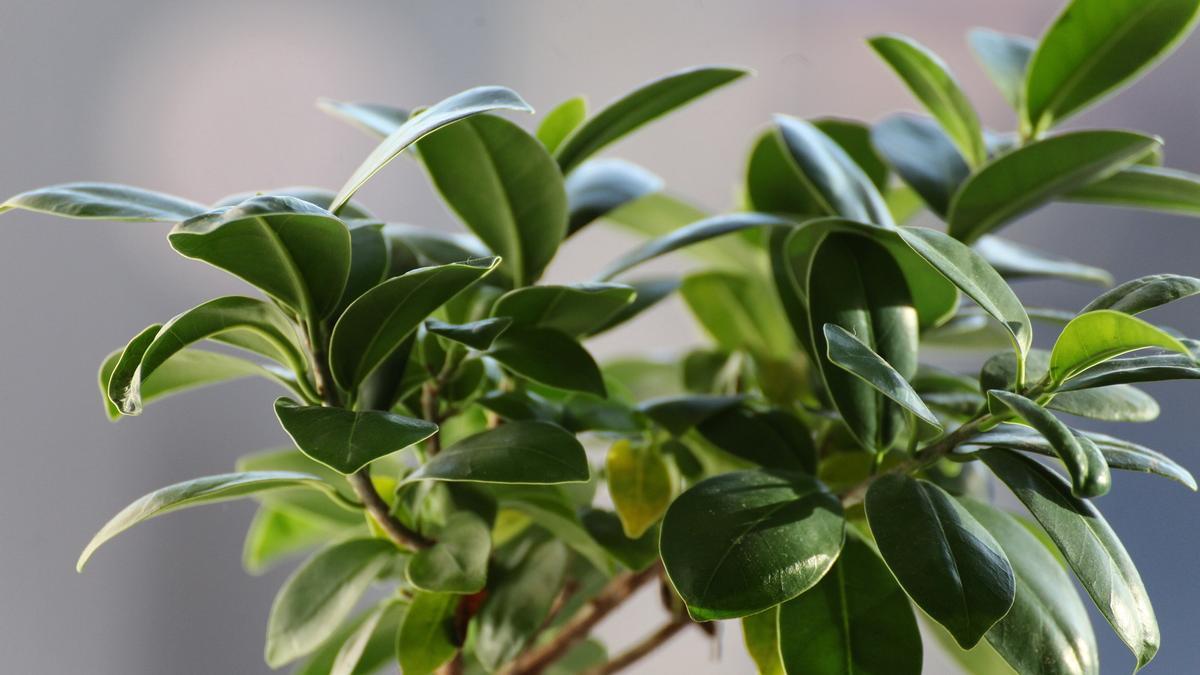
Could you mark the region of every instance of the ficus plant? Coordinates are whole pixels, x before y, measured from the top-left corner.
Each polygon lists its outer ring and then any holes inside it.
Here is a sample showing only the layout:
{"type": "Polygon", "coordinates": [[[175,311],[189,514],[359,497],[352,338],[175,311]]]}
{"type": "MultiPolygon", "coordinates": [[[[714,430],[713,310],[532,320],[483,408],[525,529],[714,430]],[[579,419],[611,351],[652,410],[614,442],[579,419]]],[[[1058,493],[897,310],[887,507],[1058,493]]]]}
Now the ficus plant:
{"type": "Polygon", "coordinates": [[[146,404],[190,389],[255,375],[283,388],[272,409],[290,444],[243,457],[234,471],[156,489],[113,517],[84,549],[80,569],[105,542],[142,521],[186,507],[250,496],[260,504],[245,539],[244,564],[252,574],[303,553],[310,555],[280,589],[267,622],[265,661],[307,673],[610,673],[625,669],[684,629],[715,635],[717,621],[739,619],[749,653],[762,673],[920,673],[921,624],[972,672],[1099,673],[1097,646],[1078,584],[1143,667],[1160,648],[1155,614],[1133,561],[1096,506],[1115,470],[1155,474],[1196,489],[1192,474],[1167,456],[1128,441],[1076,428],[1069,419],[1150,422],[1160,409],[1139,382],[1200,378],[1200,343],[1138,315],[1200,292],[1200,278],[1160,273],[1114,285],[1108,272],[1003,239],[1000,228],[1051,202],[1068,201],[1200,215],[1200,176],[1161,167],[1162,140],[1142,133],[1107,129],[1060,130],[1061,123],[1133,80],[1185,38],[1196,18],[1200,0],[1073,0],[1038,41],[979,29],[968,35],[975,56],[1015,111],[1011,132],[986,129],[945,63],[911,38],[881,34],[868,44],[908,87],[926,115],[897,114],[875,123],[776,116],[752,143],[737,208],[715,216],[673,197],[646,169],[596,154],[645,124],[745,75],[739,68],[701,67],[656,79],[590,115],[581,97],[559,104],[530,133],[498,112],[533,112],[519,95],[503,87],[478,87],[414,111],[374,104],[321,101],[321,108],[381,140],[341,189],[291,188],[231,196],[212,205],[117,184],[67,184],[21,193],[0,206],[76,218],[168,222],[171,248],[247,281],[259,294],[216,298],[145,329],[102,362],[99,387],[110,419],[139,415],[146,404]],[[598,366],[586,339],[616,329],[672,294],[679,294],[712,342],[669,361],[627,357],[598,366]],[[466,235],[389,223],[353,200],[358,189],[402,153],[422,165],[466,235]],[[538,283],[560,246],[599,220],[642,234],[647,241],[607,265],[596,279],[567,284],[538,283]],[[590,634],[597,624],[648,583],[660,585],[663,609],[638,642],[612,654],[590,634]],[[1009,284],[1029,277],[1109,287],[1078,312],[1025,305],[1009,284]],[[632,275],[641,264],[679,250],[699,264],[682,277],[632,275]],[[979,359],[975,372],[952,372],[921,357],[944,346],[968,350],[979,359]],[[1048,346],[1034,348],[1034,324],[1048,346]]]}

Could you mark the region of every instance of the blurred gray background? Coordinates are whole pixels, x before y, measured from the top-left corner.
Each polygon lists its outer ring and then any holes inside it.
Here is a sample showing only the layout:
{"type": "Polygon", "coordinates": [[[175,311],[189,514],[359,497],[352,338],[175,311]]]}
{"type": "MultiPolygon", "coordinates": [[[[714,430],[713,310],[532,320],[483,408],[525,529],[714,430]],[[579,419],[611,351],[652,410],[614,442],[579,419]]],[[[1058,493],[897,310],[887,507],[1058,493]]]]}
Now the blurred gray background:
{"type": "MultiPolygon", "coordinates": [[[[915,102],[862,41],[877,31],[903,31],[934,49],[951,64],[990,126],[1010,130],[1013,116],[970,57],[963,32],[975,24],[1036,36],[1060,5],[1042,0],[884,0],[658,1],[287,2],[110,0],[83,2],[0,0],[0,194],[73,180],[123,181],[208,202],[233,192],[302,183],[337,188],[372,146],[366,137],[314,109],[317,96],[420,106],[479,83],[517,88],[540,112],[569,96],[586,92],[594,107],[650,78],[697,63],[729,63],[753,67],[757,74],[610,149],[661,174],[673,190],[715,210],[729,207],[750,140],[776,111],[801,116],[836,114],[871,120],[915,102]]],[[[184,512],[141,526],[101,552],[83,576],[72,571],[77,553],[100,524],[134,497],[177,480],[229,470],[238,455],[286,441],[270,413],[271,387],[262,383],[225,386],[156,404],[149,414],[112,425],[103,416],[93,375],[102,357],[142,328],[215,295],[245,291],[237,281],[172,253],[162,225],[72,222],[13,212],[0,224],[0,334],[3,454],[0,471],[0,670],[7,673],[258,673],[269,602],[287,570],[252,578],[241,572],[239,548],[253,506],[237,503],[184,512]]],[[[1101,505],[1135,557],[1156,604],[1165,639],[1151,673],[1200,672],[1196,623],[1200,499],[1172,482],[1122,474],[1101,505]]],[[[1188,219],[1078,206],[1053,206],[1008,229],[1013,238],[1108,267],[1120,280],[1152,272],[1200,273],[1200,223],[1188,219]]],[[[1200,170],[1197,71],[1200,41],[1193,41],[1133,89],[1072,121],[1079,126],[1127,126],[1163,134],[1170,166],[1200,170]]],[[[412,161],[397,161],[359,193],[375,212],[399,221],[457,229],[412,161]]],[[[1194,388],[1153,386],[1164,407],[1163,422],[1122,431],[1198,470],[1194,388]]],[[[723,660],[693,630],[638,668],[637,673],[749,673],[736,623],[725,627],[723,660]]],[[[645,350],[667,353],[698,338],[681,307],[673,304],[594,345],[602,356],[645,350]]],[[[567,245],[549,278],[558,281],[586,278],[633,240],[597,226],[567,245]]],[[[644,598],[600,631],[617,647],[659,619],[653,598],[644,598]]],[[[1077,309],[1096,291],[1065,283],[1019,287],[1040,305],[1077,309]]],[[[1129,672],[1133,660],[1096,616],[1105,672],[1129,672]]],[[[1155,318],[1192,334],[1200,333],[1194,303],[1182,303],[1155,318]]],[[[955,672],[931,655],[928,672],[955,672]]]]}

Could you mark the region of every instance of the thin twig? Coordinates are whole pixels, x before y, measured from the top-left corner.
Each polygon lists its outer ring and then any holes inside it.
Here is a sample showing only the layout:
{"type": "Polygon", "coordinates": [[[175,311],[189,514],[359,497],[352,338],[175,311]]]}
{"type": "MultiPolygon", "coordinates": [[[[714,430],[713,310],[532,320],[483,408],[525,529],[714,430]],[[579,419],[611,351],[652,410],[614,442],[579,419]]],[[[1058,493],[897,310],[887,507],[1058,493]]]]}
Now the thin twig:
{"type": "Polygon", "coordinates": [[[670,640],[673,636],[691,623],[689,619],[683,616],[676,616],[661,626],[653,633],[633,645],[603,665],[584,671],[584,675],[610,675],[618,672],[630,666],[662,646],[670,640]]]}

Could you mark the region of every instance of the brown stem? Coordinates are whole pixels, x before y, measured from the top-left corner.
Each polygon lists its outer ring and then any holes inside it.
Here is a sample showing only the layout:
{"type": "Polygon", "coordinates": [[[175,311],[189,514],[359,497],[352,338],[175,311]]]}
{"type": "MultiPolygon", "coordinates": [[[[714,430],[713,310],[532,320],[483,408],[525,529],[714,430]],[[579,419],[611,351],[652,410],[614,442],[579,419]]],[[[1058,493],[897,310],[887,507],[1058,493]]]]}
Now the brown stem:
{"type": "Polygon", "coordinates": [[[592,629],[643,585],[659,575],[660,567],[655,565],[641,572],[623,574],[615,578],[569,620],[552,639],[522,654],[516,661],[500,672],[504,675],[536,675],[562,657],[579,641],[588,635],[592,629]]]}
{"type": "Polygon", "coordinates": [[[608,675],[619,672],[640,660],[665,644],[676,634],[691,623],[686,617],[677,616],[659,627],[655,632],[636,643],[620,654],[603,665],[584,671],[584,675],[608,675]]]}
{"type": "Polygon", "coordinates": [[[435,675],[462,675],[464,668],[462,653],[458,652],[451,660],[442,666],[436,671],[435,675]]]}
{"type": "MultiPolygon", "coordinates": [[[[426,382],[422,388],[421,397],[422,415],[428,421],[439,426],[445,420],[439,415],[438,386],[435,382],[426,382]]],[[[436,455],[441,451],[440,429],[428,439],[428,453],[431,457],[436,455]]]]}

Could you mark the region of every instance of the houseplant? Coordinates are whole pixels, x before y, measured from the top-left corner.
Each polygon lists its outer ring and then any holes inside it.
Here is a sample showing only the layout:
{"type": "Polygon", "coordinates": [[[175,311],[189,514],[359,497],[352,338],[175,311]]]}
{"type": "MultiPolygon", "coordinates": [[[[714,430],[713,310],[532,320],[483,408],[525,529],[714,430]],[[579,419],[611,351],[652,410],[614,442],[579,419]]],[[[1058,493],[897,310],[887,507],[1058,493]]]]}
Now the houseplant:
{"type": "Polygon", "coordinates": [[[1139,381],[1200,378],[1193,341],[1133,315],[1200,292],[1197,278],[1159,274],[1116,285],[1078,313],[1026,308],[1007,284],[1020,276],[1108,282],[1104,271],[1018,246],[994,234],[1006,223],[1052,200],[1071,200],[1200,214],[1200,178],[1159,166],[1161,140],[1125,130],[1056,131],[1055,125],[1137,76],[1188,33],[1200,2],[1075,0],[1037,42],[980,30],[969,38],[985,69],[1015,106],[1015,133],[986,132],[943,62],[911,39],[879,35],[869,45],[899,74],[931,116],[897,115],[870,126],[848,120],[777,117],[755,141],[745,169],[743,209],[711,217],[663,193],[655,176],[629,163],[594,157],[614,139],[745,74],[734,68],[698,68],[655,80],[590,116],[581,98],[558,105],[531,135],[496,111],[530,111],[518,94],[498,86],[472,89],[413,113],[385,106],[326,101],[322,107],[383,140],[338,193],[299,187],[233,196],[212,206],[125,186],[77,183],[21,193],[0,206],[85,218],[172,222],[171,247],[246,280],[266,297],[218,297],[142,332],[103,362],[99,383],[110,418],[139,414],[146,403],[187,389],[248,376],[271,378],[285,390],[273,411],[295,448],[248,455],[233,472],[166,487],[138,500],[104,526],[79,559],[80,569],[101,544],[141,521],[184,507],[247,496],[261,502],[246,541],[246,564],[253,571],[316,549],[281,589],[268,621],[266,660],[310,673],[368,672],[397,661],[404,672],[617,672],[683,630],[709,630],[711,620],[741,618],[748,648],[763,672],[920,672],[922,613],[963,659],[1000,658],[1018,672],[1098,673],[1095,639],[1072,574],[1143,666],[1159,648],[1153,611],[1131,559],[1094,506],[1114,469],[1156,473],[1196,489],[1188,471],[1152,449],[1069,427],[1051,411],[1109,421],[1142,421],[1158,413],[1139,381]],[[672,362],[596,363],[582,343],[679,292],[713,342],[672,362]],[[351,199],[359,187],[408,149],[471,236],[388,224],[351,199]],[[643,232],[648,242],[611,263],[599,279],[567,286],[536,283],[561,244],[601,218],[643,232]],[[663,589],[663,617],[637,645],[611,656],[587,634],[637,589],[656,582],[663,589]],[[921,363],[921,348],[940,343],[981,348],[978,378],[921,363]],[[682,279],[628,276],[639,264],[678,250],[705,263],[682,279]],[[996,508],[985,488],[999,481],[1025,506],[1027,516],[996,508]],[[1051,351],[1032,349],[1033,322],[1058,334],[1051,351]],[[921,211],[943,220],[946,231],[904,225],[921,211]],[[583,444],[604,447],[603,461],[592,462],[583,444]]]}

